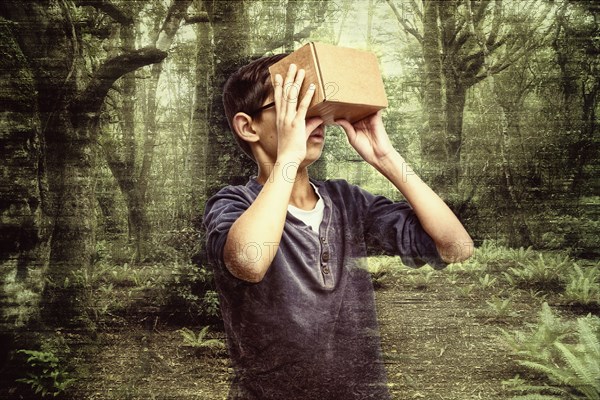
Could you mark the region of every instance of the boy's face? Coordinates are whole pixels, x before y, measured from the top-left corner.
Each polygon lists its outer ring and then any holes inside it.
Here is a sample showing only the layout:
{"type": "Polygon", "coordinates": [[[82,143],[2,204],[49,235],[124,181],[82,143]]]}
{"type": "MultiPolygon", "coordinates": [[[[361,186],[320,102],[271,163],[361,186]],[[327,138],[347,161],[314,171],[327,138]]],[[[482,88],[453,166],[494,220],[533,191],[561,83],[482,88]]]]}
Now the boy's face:
{"type": "MultiPolygon", "coordinates": [[[[261,118],[254,118],[253,122],[253,126],[257,133],[260,139],[257,144],[262,150],[267,158],[264,162],[274,163],[277,158],[277,116],[275,106],[272,106],[261,111],[261,118]]],[[[310,134],[306,142],[307,148],[306,158],[300,165],[301,168],[309,165],[320,158],[325,142],[325,124],[320,124],[310,134]]],[[[274,101],[271,95],[262,105],[266,105],[274,101]]],[[[258,162],[260,156],[259,152],[254,152],[258,162]]]]}

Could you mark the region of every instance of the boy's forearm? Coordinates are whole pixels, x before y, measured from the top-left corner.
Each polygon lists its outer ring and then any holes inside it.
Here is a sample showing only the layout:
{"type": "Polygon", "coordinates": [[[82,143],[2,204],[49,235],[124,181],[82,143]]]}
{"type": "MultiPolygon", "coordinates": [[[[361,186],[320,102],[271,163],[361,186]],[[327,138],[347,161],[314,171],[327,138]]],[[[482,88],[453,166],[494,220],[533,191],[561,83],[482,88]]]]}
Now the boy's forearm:
{"type": "Polygon", "coordinates": [[[411,168],[397,151],[393,151],[373,166],[388,179],[404,196],[411,205],[423,228],[433,239],[442,259],[447,262],[459,262],[471,257],[473,250],[473,244],[472,240],[458,219],[445,203],[411,168]]]}
{"type": "Polygon", "coordinates": [[[230,228],[224,248],[223,256],[225,264],[230,272],[240,279],[251,282],[260,282],[266,273],[277,251],[282,234],[287,212],[287,208],[298,166],[294,163],[280,161],[275,164],[267,181],[253,203],[236,221],[230,228]]]}

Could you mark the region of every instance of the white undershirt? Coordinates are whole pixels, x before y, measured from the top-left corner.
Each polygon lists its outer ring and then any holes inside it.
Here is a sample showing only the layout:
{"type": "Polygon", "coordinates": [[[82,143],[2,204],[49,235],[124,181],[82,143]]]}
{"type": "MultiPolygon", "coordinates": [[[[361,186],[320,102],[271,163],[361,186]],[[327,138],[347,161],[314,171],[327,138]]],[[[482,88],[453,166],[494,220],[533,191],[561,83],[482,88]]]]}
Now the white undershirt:
{"type": "Polygon", "coordinates": [[[288,205],[288,211],[295,217],[310,227],[315,232],[319,233],[319,227],[321,223],[323,218],[324,208],[324,203],[315,185],[311,183],[311,185],[314,189],[319,199],[318,200],[313,210],[304,210],[296,207],[292,205],[288,205]]]}

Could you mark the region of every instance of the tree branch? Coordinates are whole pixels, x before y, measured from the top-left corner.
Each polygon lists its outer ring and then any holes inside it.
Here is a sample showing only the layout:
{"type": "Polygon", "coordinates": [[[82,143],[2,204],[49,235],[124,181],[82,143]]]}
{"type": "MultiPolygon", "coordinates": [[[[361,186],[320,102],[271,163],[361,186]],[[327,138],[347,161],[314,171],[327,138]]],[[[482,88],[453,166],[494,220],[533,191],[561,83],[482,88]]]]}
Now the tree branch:
{"type": "Polygon", "coordinates": [[[418,31],[416,28],[410,26],[407,21],[400,13],[396,7],[392,2],[391,0],[386,0],[386,1],[394,13],[398,21],[403,27],[406,31],[416,38],[419,42],[419,43],[423,43],[423,37],[418,31]]]}
{"type": "Polygon", "coordinates": [[[161,62],[167,56],[167,52],[151,47],[146,47],[141,49],[125,53],[108,60],[98,69],[87,86],[74,101],[71,106],[75,114],[87,113],[92,114],[98,113],[108,91],[117,79],[128,73],[147,65],[161,62]]]}
{"type": "Polygon", "coordinates": [[[411,6],[414,12],[421,21],[423,21],[423,14],[419,8],[419,7],[415,0],[410,0],[411,6]]]}
{"type": "Polygon", "coordinates": [[[115,5],[109,0],[77,0],[76,3],[79,6],[90,6],[95,8],[100,11],[104,12],[116,21],[124,25],[128,25],[133,23],[133,18],[125,13],[115,5]]]}
{"type": "Polygon", "coordinates": [[[456,53],[466,42],[470,36],[467,28],[466,30],[464,21],[459,28],[457,26],[455,14],[456,14],[458,5],[455,1],[454,4],[450,4],[442,3],[438,4],[438,9],[442,30],[441,29],[443,46],[446,51],[452,53],[456,53]]]}
{"type": "MultiPolygon", "coordinates": [[[[485,14],[485,12],[490,2],[490,0],[483,0],[485,1],[481,1],[481,2],[475,13],[473,17],[473,21],[475,25],[478,25],[482,20],[485,14]]],[[[498,3],[497,1],[496,4],[498,3]]]]}
{"type": "Polygon", "coordinates": [[[170,47],[181,22],[184,20],[187,14],[187,10],[192,1],[190,0],[173,0],[166,17],[157,37],[155,44],[156,48],[163,51],[167,51],[170,47]]]}
{"type": "Polygon", "coordinates": [[[487,47],[492,47],[494,44],[497,38],[501,23],[502,11],[502,0],[496,0],[495,5],[493,12],[492,27],[486,43],[487,47]]]}
{"type": "MultiPolygon", "coordinates": [[[[484,56],[483,50],[480,50],[472,54],[467,55],[460,60],[461,69],[466,68],[468,63],[474,60],[484,56]]],[[[506,37],[503,37],[492,45],[488,47],[488,55],[491,54],[496,50],[506,43],[506,37]]]]}
{"type": "MultiPolygon", "coordinates": [[[[271,41],[265,44],[261,49],[256,52],[258,54],[265,54],[268,52],[283,46],[287,43],[285,37],[280,39],[271,41]]],[[[292,38],[294,42],[310,37],[311,33],[316,27],[312,25],[309,25],[302,30],[294,34],[292,38]]]]}
{"type": "Polygon", "coordinates": [[[200,23],[209,22],[208,12],[200,12],[194,15],[185,16],[184,19],[186,25],[200,23]]]}

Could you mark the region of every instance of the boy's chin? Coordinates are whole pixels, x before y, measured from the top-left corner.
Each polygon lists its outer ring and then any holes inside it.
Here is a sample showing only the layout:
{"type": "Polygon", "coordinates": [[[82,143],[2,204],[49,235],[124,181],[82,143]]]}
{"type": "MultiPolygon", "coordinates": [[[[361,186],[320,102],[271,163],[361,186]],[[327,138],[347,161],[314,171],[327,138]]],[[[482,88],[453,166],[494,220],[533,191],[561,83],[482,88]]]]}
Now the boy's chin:
{"type": "Polygon", "coordinates": [[[301,163],[300,168],[307,167],[311,165],[320,159],[322,154],[322,148],[316,149],[310,149],[309,147],[305,160],[301,163]]]}

